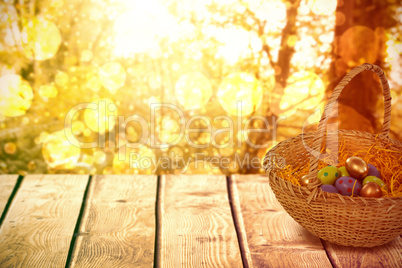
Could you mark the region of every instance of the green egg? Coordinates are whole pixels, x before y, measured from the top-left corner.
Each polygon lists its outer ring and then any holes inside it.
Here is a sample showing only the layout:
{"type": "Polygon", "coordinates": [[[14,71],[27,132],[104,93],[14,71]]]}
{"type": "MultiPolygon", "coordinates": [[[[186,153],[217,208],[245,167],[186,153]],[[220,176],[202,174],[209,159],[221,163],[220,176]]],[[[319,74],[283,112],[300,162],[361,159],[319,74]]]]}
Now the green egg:
{"type": "Polygon", "coordinates": [[[341,174],[339,170],[336,167],[332,166],[328,166],[323,168],[318,172],[317,177],[319,180],[320,178],[321,183],[324,184],[334,185],[336,180],[341,176],[341,174]]]}
{"type": "MultiPolygon", "coordinates": [[[[385,184],[386,185],[385,182],[378,178],[379,177],[373,176],[368,176],[366,177],[365,177],[362,184],[363,186],[370,182],[374,182],[378,184],[382,189],[385,184]]],[[[387,186],[386,186],[383,188],[386,189],[387,189],[387,186]]]]}
{"type": "Polygon", "coordinates": [[[343,166],[337,169],[340,171],[341,175],[341,177],[347,176],[350,177],[350,175],[346,169],[346,168],[347,167],[343,166]]]}

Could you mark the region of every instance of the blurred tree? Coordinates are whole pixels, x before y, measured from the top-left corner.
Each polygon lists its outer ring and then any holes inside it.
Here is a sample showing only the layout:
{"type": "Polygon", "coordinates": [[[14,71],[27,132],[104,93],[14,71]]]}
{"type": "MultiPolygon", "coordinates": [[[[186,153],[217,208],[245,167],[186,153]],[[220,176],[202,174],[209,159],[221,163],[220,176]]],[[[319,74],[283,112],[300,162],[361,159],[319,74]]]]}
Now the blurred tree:
{"type": "MultiPolygon", "coordinates": [[[[85,0],[57,1],[53,0],[7,1],[0,3],[0,30],[2,34],[0,46],[0,70],[2,75],[11,74],[19,75],[30,83],[33,93],[32,104],[23,116],[11,117],[0,114],[0,139],[2,154],[0,164],[2,172],[150,173],[150,169],[131,168],[128,161],[118,161],[119,150],[129,142],[134,143],[139,141],[144,131],[139,123],[116,124],[109,132],[102,132],[94,124],[96,116],[78,112],[73,119],[72,129],[77,139],[83,143],[105,138],[105,147],[69,151],[60,135],[67,112],[77,104],[105,99],[117,108],[117,114],[127,117],[134,114],[144,117],[150,129],[150,136],[161,148],[151,150],[149,143],[141,149],[130,149],[123,153],[139,153],[154,158],[168,157],[172,165],[175,154],[190,162],[187,173],[206,172],[223,174],[260,172],[259,166],[233,166],[244,158],[262,157],[267,149],[282,140],[300,134],[303,123],[316,107],[322,104],[327,73],[333,85],[351,68],[363,60],[373,62],[384,60],[384,42],[388,30],[396,23],[383,17],[392,15],[394,10],[377,1],[347,1],[338,4],[336,37],[334,41],[335,15],[336,1],[278,0],[201,0],[197,1],[153,0],[148,1],[114,0],[95,1],[85,0]],[[177,112],[169,108],[155,109],[155,122],[151,122],[151,104],[160,102],[174,105],[182,110],[185,122],[194,116],[205,116],[211,123],[211,128],[202,120],[194,120],[190,126],[200,132],[186,132],[197,148],[184,137],[172,148],[165,145],[180,136],[180,131],[184,124],[177,112]],[[232,165],[204,169],[196,166],[194,159],[198,153],[207,157],[230,158],[232,165]],[[238,99],[243,105],[243,116],[239,118],[235,106],[238,99]],[[269,129],[268,132],[244,132],[246,123],[250,129],[269,129]],[[371,25],[371,16],[382,23],[371,25]],[[246,142],[246,137],[251,143],[265,147],[260,149],[246,142]],[[366,51],[361,56],[355,52],[366,51]],[[355,25],[359,27],[348,30],[355,25]]],[[[367,117],[373,130],[377,125],[375,110],[374,93],[364,95],[368,108],[356,103],[360,98],[346,98],[342,103],[356,118],[367,117]]],[[[178,168],[157,166],[157,174],[182,172],[187,166],[180,161],[178,168]]],[[[373,82],[363,78],[370,86],[373,82]]],[[[109,119],[102,118],[102,125],[109,119]]]]}
{"type": "MultiPolygon", "coordinates": [[[[333,60],[328,75],[330,83],[327,89],[328,95],[340,81],[344,75],[354,67],[366,62],[378,65],[387,73],[390,71],[390,64],[385,62],[387,54],[387,46],[386,44],[390,30],[400,24],[396,18],[397,10],[400,5],[397,1],[393,1],[373,0],[369,1],[351,0],[339,0],[336,12],[336,19],[335,36],[333,48],[333,60]]],[[[339,128],[361,130],[377,133],[381,131],[383,112],[382,104],[383,100],[381,86],[378,77],[370,72],[364,72],[352,80],[345,88],[339,99],[339,103],[341,107],[339,110],[339,117],[342,121],[339,120],[339,128]],[[350,109],[355,110],[356,116],[345,116],[350,113],[350,109]],[[368,121],[370,126],[365,125],[368,121]],[[346,106],[344,110],[341,106],[346,106]],[[362,116],[366,120],[361,120],[362,116]]],[[[398,139],[402,138],[399,134],[393,133],[398,139]]]]}

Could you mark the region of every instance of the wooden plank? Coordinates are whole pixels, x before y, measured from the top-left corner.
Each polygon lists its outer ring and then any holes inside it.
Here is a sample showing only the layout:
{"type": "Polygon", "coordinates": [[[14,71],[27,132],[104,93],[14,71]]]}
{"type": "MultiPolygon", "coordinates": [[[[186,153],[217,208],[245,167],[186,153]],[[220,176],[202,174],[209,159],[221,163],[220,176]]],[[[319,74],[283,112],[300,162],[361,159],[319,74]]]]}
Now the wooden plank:
{"type": "Polygon", "coordinates": [[[158,234],[157,267],[243,267],[238,243],[229,203],[225,176],[193,175],[189,176],[181,175],[167,175],[161,177],[160,181],[158,205],[158,234]]]}
{"type": "Polygon", "coordinates": [[[88,192],[84,211],[77,239],[72,258],[71,267],[152,267],[154,258],[155,224],[155,210],[157,186],[157,177],[141,175],[110,175],[106,176],[93,176],[88,192]]]}
{"type": "Polygon", "coordinates": [[[8,202],[9,198],[13,191],[16,183],[18,179],[18,175],[0,175],[0,218],[8,202]]]}
{"type": "Polygon", "coordinates": [[[234,214],[239,235],[242,239],[242,250],[246,260],[245,266],[252,267],[332,267],[320,239],[306,230],[289,216],[278,202],[269,186],[267,177],[259,175],[235,175],[230,178],[229,185],[230,192],[234,209],[234,214]]]}
{"type": "Polygon", "coordinates": [[[11,205],[7,215],[0,230],[0,267],[65,267],[71,240],[80,210],[83,197],[88,180],[88,176],[82,175],[28,175],[24,179],[11,205]]]}
{"type": "Polygon", "coordinates": [[[325,241],[323,242],[326,249],[329,257],[335,267],[402,267],[402,239],[399,235],[399,237],[384,245],[371,248],[357,248],[351,247],[341,246],[325,241]]]}

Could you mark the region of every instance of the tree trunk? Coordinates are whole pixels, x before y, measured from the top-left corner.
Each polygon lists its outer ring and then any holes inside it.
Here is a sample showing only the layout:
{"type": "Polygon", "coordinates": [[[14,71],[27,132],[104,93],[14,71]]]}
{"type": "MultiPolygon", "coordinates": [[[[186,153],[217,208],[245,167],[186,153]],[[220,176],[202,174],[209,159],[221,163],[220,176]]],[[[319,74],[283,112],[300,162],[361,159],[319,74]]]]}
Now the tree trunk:
{"type": "MultiPolygon", "coordinates": [[[[393,19],[393,11],[385,1],[377,0],[364,1],[354,0],[339,0],[337,10],[337,24],[335,28],[335,35],[333,49],[333,60],[328,76],[330,83],[327,89],[327,95],[328,97],[336,86],[347,72],[364,62],[374,63],[384,69],[385,41],[385,29],[396,25],[393,19]],[[360,62],[355,60],[360,58],[360,62]]],[[[378,77],[374,74],[370,72],[364,72],[356,77],[346,86],[339,99],[339,103],[353,109],[359,114],[367,118],[374,132],[378,134],[381,129],[382,111],[378,109],[382,102],[382,90],[378,77]]],[[[348,128],[353,126],[353,129],[358,130],[368,129],[355,117],[345,117],[340,113],[345,113],[350,109],[339,109],[339,117],[348,121],[340,122],[339,128],[348,128]]]]}

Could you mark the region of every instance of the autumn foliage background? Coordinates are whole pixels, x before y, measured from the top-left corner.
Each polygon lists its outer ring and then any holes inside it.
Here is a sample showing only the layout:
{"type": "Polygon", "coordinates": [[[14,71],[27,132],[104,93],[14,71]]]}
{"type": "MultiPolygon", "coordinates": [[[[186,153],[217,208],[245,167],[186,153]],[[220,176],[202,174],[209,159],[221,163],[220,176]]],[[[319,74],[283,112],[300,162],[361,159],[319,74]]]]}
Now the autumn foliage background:
{"type": "MultiPolygon", "coordinates": [[[[87,173],[94,174],[205,173],[222,174],[263,172],[260,168],[236,165],[236,157],[262,157],[273,146],[283,140],[314,129],[319,116],[332,90],[344,75],[354,67],[366,62],[377,64],[385,71],[390,83],[393,101],[391,136],[402,141],[402,68],[402,5],[397,0],[338,0],[253,0],[219,0],[189,1],[159,0],[145,1],[113,0],[78,0],[60,1],[56,0],[16,1],[5,0],[0,5],[0,173],[87,173]],[[166,146],[179,136],[182,120],[174,110],[164,107],[155,110],[155,132],[152,137],[160,147],[155,149],[147,143],[140,148],[127,148],[125,154],[133,153],[154,158],[179,156],[187,161],[167,167],[130,166],[129,157],[124,162],[117,157],[121,147],[140,140],[143,130],[138,122],[131,122],[123,126],[108,117],[99,119],[99,112],[87,109],[77,112],[72,119],[71,131],[79,142],[93,142],[102,137],[106,141],[104,146],[84,149],[71,145],[65,137],[65,119],[70,109],[82,103],[100,104],[100,100],[114,108],[106,111],[109,117],[139,115],[151,124],[150,104],[165,103],[174,105],[180,109],[186,122],[197,116],[204,116],[211,121],[211,130],[203,120],[193,119],[190,126],[201,131],[188,134],[193,142],[204,148],[196,148],[183,139],[173,146],[166,146]],[[193,160],[196,154],[228,158],[232,162],[226,167],[212,164],[198,169],[193,160]],[[242,105],[241,125],[237,124],[239,115],[236,104],[240,101],[242,105]],[[268,129],[264,132],[251,132],[244,128],[246,123],[248,129],[268,129]],[[228,116],[234,123],[227,119],[215,119],[220,116],[228,116]],[[246,137],[254,146],[247,144],[246,137]]],[[[341,96],[337,111],[338,117],[332,119],[340,128],[360,130],[377,133],[381,130],[382,110],[381,86],[374,74],[367,72],[354,79],[341,96]]]]}

